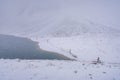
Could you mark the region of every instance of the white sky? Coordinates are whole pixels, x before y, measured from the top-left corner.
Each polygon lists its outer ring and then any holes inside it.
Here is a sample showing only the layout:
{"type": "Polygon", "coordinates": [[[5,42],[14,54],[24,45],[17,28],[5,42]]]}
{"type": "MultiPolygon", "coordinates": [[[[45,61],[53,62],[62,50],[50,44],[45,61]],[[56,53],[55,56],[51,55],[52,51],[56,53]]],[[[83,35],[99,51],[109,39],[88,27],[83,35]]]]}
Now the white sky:
{"type": "Polygon", "coordinates": [[[44,15],[50,14],[52,11],[53,13],[58,12],[62,15],[65,16],[67,15],[77,17],[83,17],[89,20],[104,24],[109,25],[113,25],[111,24],[118,26],[120,25],[120,0],[0,0],[0,25],[2,22],[2,24],[7,22],[16,21],[16,19],[24,19],[32,16],[30,16],[29,15],[31,14],[38,13],[40,14],[38,16],[44,13],[44,15]],[[18,18],[19,13],[20,15],[21,13],[22,17],[18,18]]]}

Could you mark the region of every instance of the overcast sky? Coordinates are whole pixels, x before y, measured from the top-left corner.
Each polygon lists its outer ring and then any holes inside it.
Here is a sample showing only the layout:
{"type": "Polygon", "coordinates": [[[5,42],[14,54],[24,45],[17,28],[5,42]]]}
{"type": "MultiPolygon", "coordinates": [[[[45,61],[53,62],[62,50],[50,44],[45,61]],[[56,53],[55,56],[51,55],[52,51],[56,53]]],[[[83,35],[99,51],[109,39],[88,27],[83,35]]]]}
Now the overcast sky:
{"type": "MultiPolygon", "coordinates": [[[[16,17],[19,21],[20,18],[21,20],[30,17],[31,17],[31,13],[33,15],[34,14],[39,16],[44,14],[45,15],[51,14],[51,12],[55,14],[53,15],[57,15],[58,12],[60,14],[58,15],[64,16],[69,15],[70,18],[70,16],[79,17],[83,17],[92,21],[97,21],[95,22],[102,23],[108,25],[113,25],[111,24],[118,25],[119,27],[120,23],[120,0],[0,0],[0,24],[5,22],[16,21],[16,17]],[[18,16],[21,16],[19,19],[18,16]],[[37,14],[38,12],[39,14],[39,15],[37,14]]],[[[32,18],[28,18],[30,19],[32,18]]]]}

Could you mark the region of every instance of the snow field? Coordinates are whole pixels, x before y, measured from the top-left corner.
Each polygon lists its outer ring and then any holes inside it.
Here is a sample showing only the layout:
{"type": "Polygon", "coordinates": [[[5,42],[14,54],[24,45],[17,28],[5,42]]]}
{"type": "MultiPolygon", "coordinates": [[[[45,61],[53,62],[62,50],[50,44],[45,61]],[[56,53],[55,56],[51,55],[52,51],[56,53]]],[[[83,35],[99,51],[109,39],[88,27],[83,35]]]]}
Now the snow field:
{"type": "Polygon", "coordinates": [[[56,37],[50,38],[52,37],[44,38],[33,38],[31,39],[39,42],[39,44],[40,48],[45,50],[50,51],[57,52],[71,58],[73,58],[77,60],[84,61],[92,61],[97,59],[97,57],[100,57],[101,60],[105,62],[118,62],[119,64],[120,58],[120,54],[119,56],[120,49],[119,44],[120,46],[120,41],[119,43],[120,38],[119,36],[101,35],[83,35],[81,36],[65,37],[58,37],[54,38],[56,37]]]}
{"type": "Polygon", "coordinates": [[[72,61],[68,61],[50,60],[16,60],[2,60],[1,58],[0,63],[0,80],[120,80],[120,64],[110,64],[106,63],[102,65],[100,64],[94,65],[96,64],[91,64],[87,62],[72,61]]]}

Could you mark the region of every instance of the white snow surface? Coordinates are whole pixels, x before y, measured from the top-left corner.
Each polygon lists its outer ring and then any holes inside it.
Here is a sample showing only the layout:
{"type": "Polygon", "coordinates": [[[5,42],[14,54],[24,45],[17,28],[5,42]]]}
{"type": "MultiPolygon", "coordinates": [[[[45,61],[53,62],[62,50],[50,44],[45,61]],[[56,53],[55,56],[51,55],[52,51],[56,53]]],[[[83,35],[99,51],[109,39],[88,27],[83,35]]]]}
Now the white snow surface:
{"type": "Polygon", "coordinates": [[[39,42],[40,48],[48,51],[57,52],[64,55],[76,60],[78,61],[48,61],[43,61],[11,60],[0,60],[0,80],[56,80],[92,80],[90,79],[97,80],[120,80],[120,65],[115,65],[120,63],[120,33],[119,20],[120,22],[119,10],[118,6],[113,6],[120,1],[116,2],[117,0],[113,3],[112,0],[107,2],[103,0],[98,1],[92,0],[93,1],[85,0],[0,0],[0,34],[14,35],[17,36],[26,37],[39,42]],[[94,61],[100,56],[100,60],[106,64],[104,65],[95,65],[87,63],[94,61]],[[118,22],[117,26],[113,25],[118,22]]]}
{"type": "Polygon", "coordinates": [[[119,55],[120,49],[120,41],[119,43],[120,38],[119,35],[114,36],[112,35],[113,36],[107,35],[91,35],[87,34],[89,35],[76,36],[70,37],[58,37],[54,38],[56,37],[50,38],[52,37],[44,38],[31,38],[34,40],[39,42],[39,44],[40,48],[45,49],[43,50],[54,51],[60,53],[74,59],[82,61],[92,61],[96,59],[98,58],[96,57],[100,57],[101,60],[105,62],[118,62],[119,64],[120,60],[120,53],[119,55]]]}
{"type": "Polygon", "coordinates": [[[72,61],[61,61],[55,60],[51,61],[47,60],[2,60],[1,58],[0,63],[0,80],[120,80],[120,64],[118,64],[106,63],[102,65],[100,64],[94,65],[96,64],[91,64],[90,62],[86,62],[72,61]]]}

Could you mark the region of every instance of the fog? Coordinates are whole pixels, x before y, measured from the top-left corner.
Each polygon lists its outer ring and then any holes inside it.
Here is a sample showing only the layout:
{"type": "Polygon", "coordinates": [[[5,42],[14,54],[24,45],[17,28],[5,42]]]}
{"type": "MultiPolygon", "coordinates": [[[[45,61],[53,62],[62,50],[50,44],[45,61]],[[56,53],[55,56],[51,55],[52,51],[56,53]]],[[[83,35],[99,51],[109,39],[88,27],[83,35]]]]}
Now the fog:
{"type": "Polygon", "coordinates": [[[25,28],[25,27],[32,26],[28,24],[32,23],[30,22],[34,23],[31,25],[33,25],[42,21],[43,20],[47,21],[47,20],[52,18],[55,17],[59,20],[59,18],[63,18],[66,17],[66,16],[71,18],[72,17],[78,19],[78,20],[82,18],[88,20],[105,25],[111,26],[120,29],[119,27],[120,23],[119,24],[120,18],[120,1],[118,0],[0,0],[0,32],[7,31],[9,32],[11,30],[6,30],[6,29],[10,27],[15,30],[18,29],[18,31],[21,27],[21,26],[25,28]]]}

